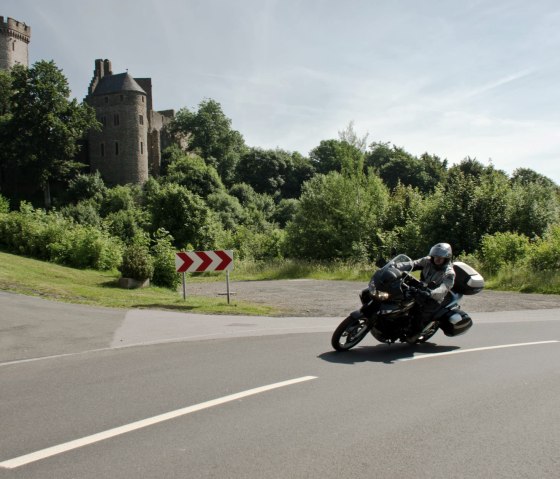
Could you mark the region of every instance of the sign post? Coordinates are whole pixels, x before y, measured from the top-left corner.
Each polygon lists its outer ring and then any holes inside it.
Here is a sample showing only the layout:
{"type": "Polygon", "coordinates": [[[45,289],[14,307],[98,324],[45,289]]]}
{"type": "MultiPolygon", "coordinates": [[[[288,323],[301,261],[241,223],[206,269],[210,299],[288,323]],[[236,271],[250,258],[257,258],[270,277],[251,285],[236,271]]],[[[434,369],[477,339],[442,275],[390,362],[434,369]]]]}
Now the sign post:
{"type": "Polygon", "coordinates": [[[233,269],[233,250],[216,250],[214,251],[200,251],[180,252],[176,253],[175,259],[176,271],[182,273],[183,287],[183,298],[186,299],[186,285],[185,272],[199,272],[226,271],[227,295],[228,305],[230,302],[229,279],[229,270],[233,269]]]}

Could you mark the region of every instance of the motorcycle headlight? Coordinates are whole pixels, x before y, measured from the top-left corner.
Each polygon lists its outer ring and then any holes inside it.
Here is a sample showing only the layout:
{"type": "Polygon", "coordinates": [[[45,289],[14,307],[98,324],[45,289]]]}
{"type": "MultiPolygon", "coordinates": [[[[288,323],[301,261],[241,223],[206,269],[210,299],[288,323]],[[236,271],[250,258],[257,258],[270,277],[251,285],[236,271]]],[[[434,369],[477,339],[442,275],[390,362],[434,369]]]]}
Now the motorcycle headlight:
{"type": "Polygon", "coordinates": [[[372,295],[375,299],[383,301],[383,300],[387,300],[389,297],[389,293],[384,292],[376,290],[372,295]]]}

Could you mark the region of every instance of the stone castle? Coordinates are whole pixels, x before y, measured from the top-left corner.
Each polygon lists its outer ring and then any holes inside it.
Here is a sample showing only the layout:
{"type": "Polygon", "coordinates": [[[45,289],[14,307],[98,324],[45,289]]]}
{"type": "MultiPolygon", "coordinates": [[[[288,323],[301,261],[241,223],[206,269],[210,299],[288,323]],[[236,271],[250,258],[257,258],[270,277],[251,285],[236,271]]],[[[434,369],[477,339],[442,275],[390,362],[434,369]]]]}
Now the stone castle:
{"type": "Polygon", "coordinates": [[[31,36],[31,28],[24,23],[18,21],[11,18],[5,18],[0,15],[0,69],[8,70],[16,64],[20,64],[28,66],[29,62],[28,50],[28,46],[31,36]]]}
{"type": "Polygon", "coordinates": [[[144,183],[148,178],[148,174],[157,175],[161,164],[161,150],[166,146],[162,131],[163,126],[173,118],[174,114],[173,110],[158,112],[153,110],[152,101],[152,86],[150,78],[133,78],[128,72],[113,74],[110,60],[97,59],[95,63],[94,75],[91,81],[85,101],[95,109],[98,121],[103,125],[101,131],[91,131],[88,136],[88,151],[89,163],[92,171],[99,171],[104,180],[109,184],[144,183]]]}
{"type": "MultiPolygon", "coordinates": [[[[98,120],[102,126],[101,131],[90,131],[79,159],[88,164],[92,172],[98,171],[106,183],[110,185],[131,183],[142,184],[147,180],[149,174],[158,175],[161,162],[161,150],[167,146],[162,129],[174,117],[174,110],[160,111],[153,110],[151,78],[133,78],[128,72],[114,74],[110,60],[97,59],[85,102],[94,108],[98,120]]],[[[0,69],[10,69],[16,64],[29,65],[28,47],[31,37],[31,28],[25,24],[11,18],[0,17],[0,69]]]]}

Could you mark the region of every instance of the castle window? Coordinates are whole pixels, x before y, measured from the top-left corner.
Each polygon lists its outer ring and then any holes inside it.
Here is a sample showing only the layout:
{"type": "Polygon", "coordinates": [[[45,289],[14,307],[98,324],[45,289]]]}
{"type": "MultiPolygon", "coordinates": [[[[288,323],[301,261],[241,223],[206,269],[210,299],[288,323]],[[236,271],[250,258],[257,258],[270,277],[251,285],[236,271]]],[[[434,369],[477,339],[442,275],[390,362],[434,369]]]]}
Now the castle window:
{"type": "Polygon", "coordinates": [[[104,128],[105,126],[106,128],[106,116],[102,116],[100,119],[100,121],[104,128]]]}
{"type": "Polygon", "coordinates": [[[124,96],[122,95],[120,95],[120,100],[123,101],[124,100],[124,96]]]}
{"type": "Polygon", "coordinates": [[[104,143],[101,143],[100,147],[100,151],[101,157],[104,157],[105,155],[105,147],[104,143]]]}
{"type": "Polygon", "coordinates": [[[140,97],[142,98],[142,101],[144,104],[145,100],[144,96],[140,97]]]}
{"type": "Polygon", "coordinates": [[[104,99],[106,104],[107,102],[108,104],[108,99],[109,101],[108,97],[105,97],[104,99]]]}
{"type": "Polygon", "coordinates": [[[115,142],[115,155],[117,155],[118,157],[119,153],[119,143],[117,142],[115,142]]]}
{"type": "Polygon", "coordinates": [[[115,114],[114,117],[114,125],[117,126],[121,123],[120,122],[119,114],[115,114]]]}
{"type": "Polygon", "coordinates": [[[144,123],[143,115],[139,115],[139,124],[141,125],[145,124],[144,123]]]}
{"type": "Polygon", "coordinates": [[[142,155],[143,153],[143,142],[140,142],[140,151],[142,155]]]}

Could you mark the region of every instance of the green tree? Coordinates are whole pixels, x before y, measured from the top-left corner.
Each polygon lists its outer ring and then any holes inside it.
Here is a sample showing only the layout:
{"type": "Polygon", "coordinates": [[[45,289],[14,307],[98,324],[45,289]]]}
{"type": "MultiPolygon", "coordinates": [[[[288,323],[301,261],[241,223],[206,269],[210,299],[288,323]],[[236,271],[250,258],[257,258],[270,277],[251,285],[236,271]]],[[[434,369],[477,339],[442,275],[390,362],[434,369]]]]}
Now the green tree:
{"type": "Polygon", "coordinates": [[[442,160],[435,156],[424,153],[419,159],[399,147],[391,146],[387,143],[373,143],[370,145],[371,149],[366,155],[365,163],[367,167],[373,167],[385,183],[390,189],[394,189],[399,182],[406,186],[411,186],[418,189],[425,194],[432,193],[436,185],[440,183],[445,175],[447,162],[442,160]]]}
{"type": "Polygon", "coordinates": [[[10,72],[5,70],[0,70],[0,118],[10,113],[11,109],[12,82],[12,78],[10,72]]]}
{"type": "Polygon", "coordinates": [[[236,175],[237,181],[250,184],[257,193],[264,193],[272,195],[281,193],[285,186],[287,173],[292,168],[292,158],[290,153],[279,149],[273,150],[267,150],[259,148],[251,148],[247,153],[242,156],[237,166],[236,175]]]}
{"type": "Polygon", "coordinates": [[[530,241],[528,237],[517,233],[507,232],[502,233],[498,233],[483,236],[479,253],[486,271],[493,274],[497,273],[500,268],[508,264],[512,265],[526,258],[530,250],[530,241]]]}
{"type": "Polygon", "coordinates": [[[424,197],[418,189],[398,183],[395,189],[392,190],[389,201],[385,220],[383,226],[381,236],[381,242],[384,247],[382,252],[384,258],[390,257],[393,251],[402,252],[414,257],[425,255],[425,246],[424,241],[421,235],[421,226],[422,214],[424,210],[424,197]]]}
{"type": "Polygon", "coordinates": [[[194,194],[187,189],[177,184],[166,184],[152,191],[149,197],[147,207],[151,215],[151,227],[154,232],[161,228],[169,232],[175,240],[175,247],[184,247],[189,244],[196,248],[214,248],[216,238],[221,230],[220,224],[206,204],[198,195],[194,194]]]}
{"type": "Polygon", "coordinates": [[[510,222],[509,226],[511,230],[527,236],[533,238],[542,236],[549,225],[560,221],[560,204],[557,187],[545,181],[538,180],[534,182],[527,182],[514,180],[511,189],[509,214],[510,222]]]}
{"type": "Polygon", "coordinates": [[[198,111],[191,111],[187,108],[180,109],[169,127],[169,131],[177,140],[182,141],[183,146],[189,151],[199,154],[208,164],[216,168],[224,182],[230,186],[233,182],[233,174],[237,161],[246,148],[242,135],[238,131],[231,129],[231,121],[224,113],[219,103],[211,99],[205,99],[198,106],[198,111]]]}
{"type": "Polygon", "coordinates": [[[213,193],[225,190],[224,186],[218,173],[214,167],[207,165],[203,159],[197,155],[193,154],[184,154],[174,158],[168,166],[166,175],[163,178],[164,182],[179,184],[187,188],[192,192],[204,198],[213,193]]]}
{"type": "Polygon", "coordinates": [[[545,176],[529,168],[517,168],[513,173],[511,180],[513,185],[519,183],[525,185],[532,183],[540,183],[547,186],[554,186],[559,187],[552,180],[545,176]]]}
{"type": "Polygon", "coordinates": [[[472,253],[478,249],[483,235],[506,231],[508,226],[509,191],[508,178],[501,172],[488,168],[478,174],[465,173],[462,168],[454,167],[449,170],[446,181],[437,187],[435,193],[426,200],[426,205],[421,222],[422,226],[423,237],[427,239],[426,247],[436,242],[447,242],[451,244],[455,252],[472,253]]]}
{"type": "Polygon", "coordinates": [[[25,167],[36,174],[45,198],[45,204],[48,208],[51,202],[50,191],[50,181],[66,179],[84,165],[73,161],[80,147],[78,142],[88,130],[100,126],[95,117],[94,109],[83,103],[79,104],[75,99],[69,100],[70,91],[67,80],[61,70],[57,68],[53,61],[39,61],[29,69],[16,64],[11,71],[12,83],[11,108],[12,116],[5,126],[6,135],[2,135],[3,144],[1,148],[8,161],[25,167]]]}
{"type": "Polygon", "coordinates": [[[348,176],[333,171],[326,175],[317,175],[305,184],[294,218],[286,227],[287,235],[286,241],[289,254],[296,257],[325,260],[337,258],[344,259],[356,259],[375,258],[378,253],[377,237],[383,221],[388,199],[388,192],[378,177],[374,175],[348,176]]]}
{"type": "Polygon", "coordinates": [[[344,168],[351,170],[355,170],[358,165],[363,164],[364,157],[362,151],[357,147],[344,140],[333,140],[322,140],[319,145],[310,152],[310,159],[313,166],[317,173],[326,174],[332,171],[342,172],[344,168]]]}
{"type": "Polygon", "coordinates": [[[107,188],[99,172],[97,171],[90,174],[79,174],[70,180],[66,192],[69,200],[76,203],[82,200],[87,200],[92,199],[99,202],[103,197],[107,190],[107,188]]]}
{"type": "Polygon", "coordinates": [[[311,178],[316,173],[310,160],[297,152],[293,152],[291,155],[291,161],[288,162],[287,169],[284,176],[285,181],[281,191],[282,198],[289,199],[299,198],[301,194],[303,184],[311,178]]]}
{"type": "Polygon", "coordinates": [[[216,214],[224,228],[228,230],[235,230],[239,224],[245,224],[247,215],[245,210],[236,197],[228,194],[224,191],[220,191],[209,195],[206,199],[208,205],[216,214]]]}

